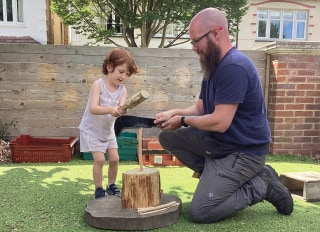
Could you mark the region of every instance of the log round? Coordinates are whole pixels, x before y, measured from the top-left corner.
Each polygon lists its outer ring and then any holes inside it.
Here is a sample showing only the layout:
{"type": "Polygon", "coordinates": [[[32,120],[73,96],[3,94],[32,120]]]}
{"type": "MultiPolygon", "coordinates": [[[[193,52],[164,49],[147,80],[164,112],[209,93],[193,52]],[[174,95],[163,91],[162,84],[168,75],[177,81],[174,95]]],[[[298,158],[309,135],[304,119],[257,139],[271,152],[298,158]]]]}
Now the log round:
{"type": "Polygon", "coordinates": [[[126,209],[136,209],[146,207],[151,207],[159,205],[161,203],[161,199],[160,178],[159,170],[154,168],[146,168],[142,170],[138,169],[134,169],[126,171],[127,172],[122,173],[122,190],[121,197],[122,207],[126,209]]]}
{"type": "Polygon", "coordinates": [[[181,215],[181,201],[178,197],[166,194],[162,194],[161,200],[160,209],[151,210],[143,213],[139,213],[138,210],[128,209],[124,209],[121,205],[121,198],[114,196],[108,196],[94,200],[89,201],[85,210],[85,214],[84,218],[87,223],[94,227],[109,230],[125,230],[129,231],[150,230],[175,224],[181,215]],[[165,206],[169,206],[161,208],[161,205],[165,206]],[[176,202],[175,204],[171,204],[172,202],[176,202]]]}

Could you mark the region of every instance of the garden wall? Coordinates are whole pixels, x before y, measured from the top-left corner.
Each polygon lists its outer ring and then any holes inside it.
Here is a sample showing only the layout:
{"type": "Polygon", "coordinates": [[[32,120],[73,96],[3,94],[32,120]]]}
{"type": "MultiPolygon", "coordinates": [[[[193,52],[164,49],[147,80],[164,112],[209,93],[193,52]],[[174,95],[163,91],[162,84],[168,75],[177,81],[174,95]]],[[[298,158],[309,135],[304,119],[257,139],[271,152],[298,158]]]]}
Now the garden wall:
{"type": "Polygon", "coordinates": [[[268,99],[268,117],[272,133],[273,142],[271,145],[271,149],[274,153],[283,154],[319,155],[320,145],[320,42],[297,42],[293,43],[283,42],[277,42],[265,48],[268,59],[270,63],[268,99]]]}

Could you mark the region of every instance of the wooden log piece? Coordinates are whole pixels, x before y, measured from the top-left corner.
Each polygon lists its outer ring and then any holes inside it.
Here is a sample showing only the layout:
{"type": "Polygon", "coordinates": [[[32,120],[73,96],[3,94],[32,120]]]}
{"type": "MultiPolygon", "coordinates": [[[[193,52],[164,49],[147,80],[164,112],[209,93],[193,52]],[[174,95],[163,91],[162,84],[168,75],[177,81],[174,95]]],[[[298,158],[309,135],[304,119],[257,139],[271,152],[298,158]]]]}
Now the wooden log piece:
{"type": "Polygon", "coordinates": [[[141,215],[147,214],[161,212],[159,211],[165,210],[171,207],[179,205],[180,204],[175,201],[172,201],[172,202],[165,204],[152,207],[142,208],[138,208],[137,212],[141,215]]]}
{"type": "Polygon", "coordinates": [[[142,152],[142,127],[140,127],[138,131],[138,159],[140,167],[140,171],[143,171],[143,167],[142,152]]]}
{"type": "Polygon", "coordinates": [[[131,109],[133,108],[144,101],[149,98],[149,92],[145,90],[143,90],[139,92],[131,97],[126,101],[124,105],[123,105],[119,107],[123,110],[131,109]]]}
{"type": "Polygon", "coordinates": [[[122,187],[121,200],[122,208],[129,209],[136,209],[140,208],[153,207],[159,205],[161,201],[160,176],[159,171],[153,168],[146,168],[142,171],[139,169],[135,169],[122,173],[122,187]]]}

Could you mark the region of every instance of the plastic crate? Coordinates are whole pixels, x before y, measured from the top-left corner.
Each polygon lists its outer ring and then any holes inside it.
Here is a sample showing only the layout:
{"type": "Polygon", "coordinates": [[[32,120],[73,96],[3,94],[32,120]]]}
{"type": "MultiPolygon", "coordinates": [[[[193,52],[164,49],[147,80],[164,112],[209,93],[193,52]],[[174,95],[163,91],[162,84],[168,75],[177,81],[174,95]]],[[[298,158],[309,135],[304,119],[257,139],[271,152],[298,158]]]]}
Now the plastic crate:
{"type": "Polygon", "coordinates": [[[73,156],[76,142],[78,141],[78,137],[71,137],[68,139],[61,139],[39,138],[33,137],[29,135],[21,135],[9,142],[12,158],[12,162],[18,163],[23,162],[67,162],[71,160],[73,156]]]}
{"type": "Polygon", "coordinates": [[[166,151],[164,149],[159,142],[157,138],[146,138],[144,139],[143,140],[143,151],[142,160],[144,165],[159,166],[183,166],[183,163],[182,163],[174,156],[170,154],[166,151]]]}
{"type": "MultiPolygon", "coordinates": [[[[138,142],[136,133],[126,132],[122,132],[117,139],[119,156],[120,160],[128,161],[132,161],[137,160],[137,148],[138,142]]],[[[82,152],[82,155],[83,159],[88,160],[93,160],[92,153],[90,152],[82,152]]],[[[108,160],[108,157],[106,152],[105,155],[105,159],[108,160]]]]}

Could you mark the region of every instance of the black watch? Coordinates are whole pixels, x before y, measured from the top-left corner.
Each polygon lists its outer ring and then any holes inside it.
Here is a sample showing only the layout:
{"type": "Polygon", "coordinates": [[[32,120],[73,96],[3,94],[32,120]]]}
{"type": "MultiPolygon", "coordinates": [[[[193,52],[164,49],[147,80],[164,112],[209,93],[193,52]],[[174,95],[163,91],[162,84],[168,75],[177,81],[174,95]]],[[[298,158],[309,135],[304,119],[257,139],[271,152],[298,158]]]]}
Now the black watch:
{"type": "Polygon", "coordinates": [[[187,127],[188,127],[188,126],[185,121],[185,116],[183,116],[182,115],[181,120],[180,122],[182,126],[187,127]]]}

